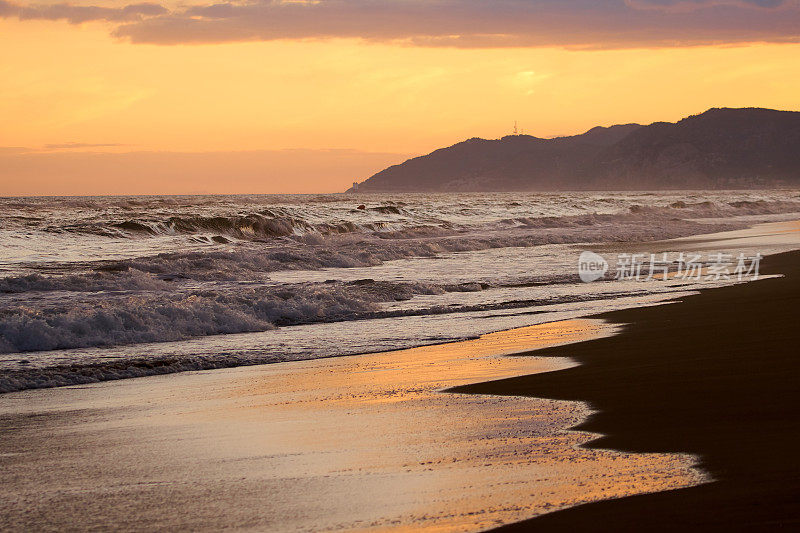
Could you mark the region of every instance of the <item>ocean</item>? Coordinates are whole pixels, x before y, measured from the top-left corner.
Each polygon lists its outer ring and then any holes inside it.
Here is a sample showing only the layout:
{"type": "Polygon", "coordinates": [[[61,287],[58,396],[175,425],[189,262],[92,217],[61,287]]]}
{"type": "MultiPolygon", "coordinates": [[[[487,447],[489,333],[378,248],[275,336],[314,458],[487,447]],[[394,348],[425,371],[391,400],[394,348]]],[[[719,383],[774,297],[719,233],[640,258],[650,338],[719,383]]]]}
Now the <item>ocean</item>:
{"type": "Polygon", "coordinates": [[[704,286],[732,282],[727,280],[615,280],[613,260],[606,278],[586,284],[578,276],[577,259],[583,250],[650,250],[646,242],[739,229],[760,222],[795,219],[800,211],[799,191],[675,191],[671,192],[272,195],[2,198],[0,207],[0,392],[83,383],[173,372],[362,354],[472,338],[482,334],[627,307],[657,303],[704,286]]]}

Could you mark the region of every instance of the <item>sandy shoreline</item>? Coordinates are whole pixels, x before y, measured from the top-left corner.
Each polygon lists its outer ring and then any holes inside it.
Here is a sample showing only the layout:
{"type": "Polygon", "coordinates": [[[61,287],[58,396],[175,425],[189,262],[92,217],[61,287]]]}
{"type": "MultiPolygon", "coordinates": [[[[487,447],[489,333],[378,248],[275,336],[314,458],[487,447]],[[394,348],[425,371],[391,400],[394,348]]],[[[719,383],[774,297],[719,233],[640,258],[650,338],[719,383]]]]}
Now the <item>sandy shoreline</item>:
{"type": "MultiPolygon", "coordinates": [[[[0,468],[9,475],[0,488],[0,528],[11,530],[70,528],[304,530],[398,529],[482,530],[505,523],[511,529],[641,527],[788,523],[797,518],[797,473],[790,464],[797,432],[795,312],[800,285],[797,276],[800,253],[770,256],[761,272],[787,276],[704,292],[673,305],[614,311],[597,319],[557,322],[486,335],[476,340],[385,353],[162,376],[0,395],[0,468]],[[609,336],[614,324],[627,324],[620,335],[609,336]],[[532,351],[536,357],[505,357],[532,351]]],[[[741,235],[741,246],[785,246],[787,234],[759,229],[741,235]]],[[[702,249],[719,241],[714,238],[680,242],[681,249],[702,249]]]]}
{"type": "Polygon", "coordinates": [[[441,393],[442,389],[456,385],[569,367],[570,361],[503,356],[529,349],[613,334],[613,329],[601,321],[571,320],[487,335],[477,340],[378,354],[109,382],[86,386],[13,393],[0,397],[0,467],[9,474],[0,488],[0,528],[8,530],[113,528],[125,530],[164,529],[217,530],[221,528],[280,531],[378,529],[435,529],[451,531],[477,531],[589,501],[691,485],[705,481],[693,457],[681,454],[631,454],[578,447],[594,436],[566,430],[590,414],[583,404],[539,399],[441,393]]]}
{"type": "Polygon", "coordinates": [[[506,531],[621,530],[685,529],[718,530],[789,528],[800,525],[800,469],[796,460],[800,415],[800,390],[797,385],[800,338],[797,322],[800,299],[800,251],[767,257],[761,272],[785,276],[702,292],[673,305],[617,311],[601,316],[611,322],[629,324],[620,335],[570,346],[536,351],[536,356],[571,357],[582,364],[565,370],[461,387],[457,391],[487,394],[521,395],[586,401],[599,411],[577,428],[605,435],[587,446],[642,452],[687,452],[697,454],[715,481],[711,483],[686,489],[600,502],[570,509],[502,528],[506,531]]]}

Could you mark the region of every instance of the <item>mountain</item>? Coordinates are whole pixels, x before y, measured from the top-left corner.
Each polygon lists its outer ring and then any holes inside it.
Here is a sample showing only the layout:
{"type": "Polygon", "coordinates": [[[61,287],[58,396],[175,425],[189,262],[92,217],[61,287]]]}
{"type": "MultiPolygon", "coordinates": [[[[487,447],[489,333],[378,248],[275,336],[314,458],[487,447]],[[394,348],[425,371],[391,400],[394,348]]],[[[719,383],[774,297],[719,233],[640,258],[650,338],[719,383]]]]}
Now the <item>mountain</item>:
{"type": "Polygon", "coordinates": [[[474,138],[388,168],[374,175],[357,186],[358,192],[471,191],[658,189],[712,188],[745,188],[800,185],[800,113],[756,108],[715,108],[675,123],[659,122],[644,126],[633,124],[594,128],[580,135],[547,139],[523,135],[508,136],[495,140],[474,138]]]}

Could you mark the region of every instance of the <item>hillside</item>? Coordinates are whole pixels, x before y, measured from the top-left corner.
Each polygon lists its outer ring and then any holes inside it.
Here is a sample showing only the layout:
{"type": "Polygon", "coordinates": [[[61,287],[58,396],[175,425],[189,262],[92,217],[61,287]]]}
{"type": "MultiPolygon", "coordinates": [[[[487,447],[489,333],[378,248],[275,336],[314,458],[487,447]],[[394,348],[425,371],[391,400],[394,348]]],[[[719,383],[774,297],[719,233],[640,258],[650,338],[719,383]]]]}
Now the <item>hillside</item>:
{"type": "Polygon", "coordinates": [[[753,108],[738,109],[716,108],[674,123],[659,122],[644,126],[633,124],[594,128],[581,135],[548,139],[522,135],[509,136],[494,140],[474,138],[385,169],[359,184],[358,192],[443,191],[490,191],[584,189],[742,188],[789,185],[800,185],[800,113],[753,108]]]}

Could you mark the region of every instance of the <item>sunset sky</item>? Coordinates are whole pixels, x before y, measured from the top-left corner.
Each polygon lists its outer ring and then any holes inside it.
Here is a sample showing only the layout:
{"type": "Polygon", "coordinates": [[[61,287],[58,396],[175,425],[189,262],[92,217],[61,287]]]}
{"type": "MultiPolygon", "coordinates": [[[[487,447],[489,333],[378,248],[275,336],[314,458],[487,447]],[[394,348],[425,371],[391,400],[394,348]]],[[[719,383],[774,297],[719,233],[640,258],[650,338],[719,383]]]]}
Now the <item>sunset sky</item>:
{"type": "Polygon", "coordinates": [[[496,138],[510,133],[515,119],[528,134],[546,137],[579,133],[596,125],[678,119],[714,107],[764,107],[800,110],[800,0],[356,0],[280,1],[131,3],[110,0],[67,3],[0,0],[0,195],[83,194],[336,192],[390,164],[472,137],[496,138]]]}

